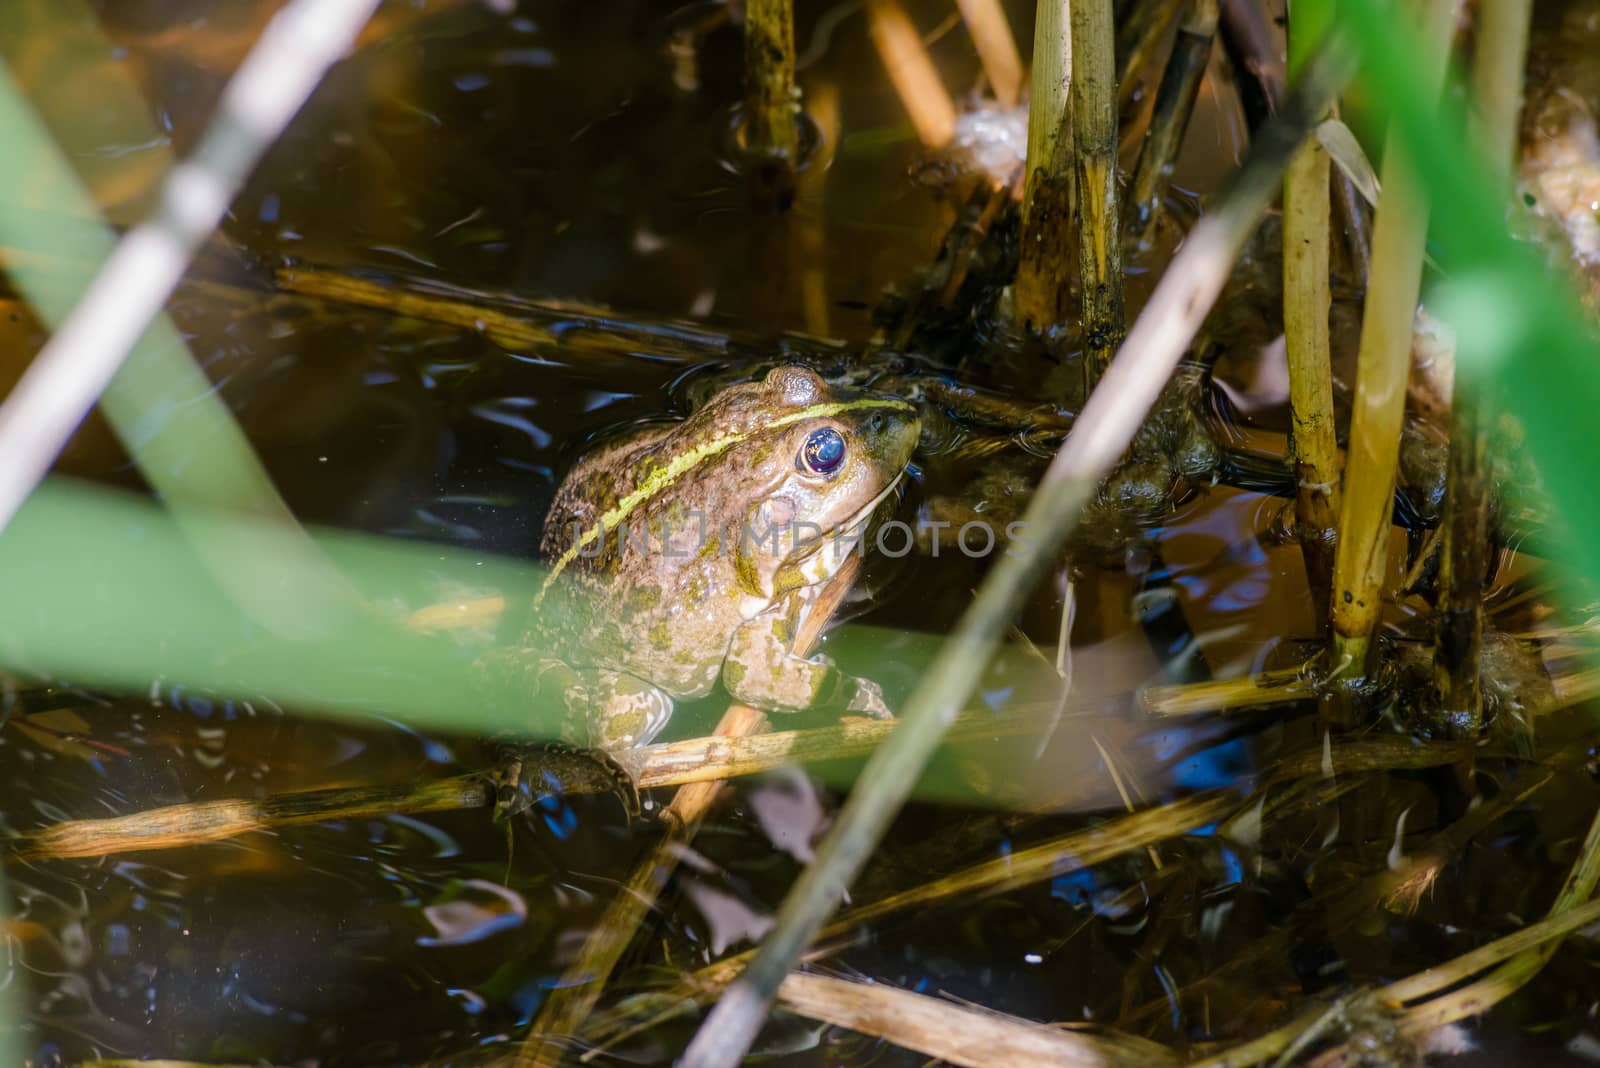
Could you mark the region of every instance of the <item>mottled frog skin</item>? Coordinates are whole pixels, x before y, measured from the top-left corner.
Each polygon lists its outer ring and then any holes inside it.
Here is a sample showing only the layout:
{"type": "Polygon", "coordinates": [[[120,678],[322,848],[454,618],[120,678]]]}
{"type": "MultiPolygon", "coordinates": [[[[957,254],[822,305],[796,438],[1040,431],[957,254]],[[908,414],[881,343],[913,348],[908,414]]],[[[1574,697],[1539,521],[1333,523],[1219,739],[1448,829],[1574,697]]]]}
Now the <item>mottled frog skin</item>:
{"type": "Polygon", "coordinates": [[[586,455],[560,486],[547,516],[541,551],[551,570],[542,591],[533,642],[554,658],[539,687],[563,690],[571,739],[610,750],[645,744],[668,722],[674,699],[704,697],[721,678],[731,697],[764,710],[789,710],[820,705],[877,716],[889,715],[878,688],[869,681],[842,675],[826,659],[795,656],[792,643],[813,603],[852,553],[862,551],[871,514],[901,479],[920,431],[915,408],[895,398],[830,386],[809,369],[779,366],[760,381],[727,386],[682,423],[647,428],[586,455]]]}

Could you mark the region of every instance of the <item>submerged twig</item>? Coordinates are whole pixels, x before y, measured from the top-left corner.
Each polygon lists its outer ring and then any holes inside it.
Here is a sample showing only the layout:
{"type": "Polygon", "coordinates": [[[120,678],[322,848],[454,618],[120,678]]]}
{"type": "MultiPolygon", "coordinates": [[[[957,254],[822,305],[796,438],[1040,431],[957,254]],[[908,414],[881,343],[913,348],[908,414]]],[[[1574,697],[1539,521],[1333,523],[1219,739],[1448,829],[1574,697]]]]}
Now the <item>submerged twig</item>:
{"type": "Polygon", "coordinates": [[[1125,334],[1119,200],[1116,77],[1111,0],[1072,0],[1070,7],[1072,47],[1071,94],[1077,217],[1078,257],[1082,302],[1081,332],[1086,386],[1092,388],[1100,379],[1125,334]]]}
{"type": "Polygon", "coordinates": [[[193,254],[219,221],[248,174],[320,81],[327,68],[348,50],[379,0],[295,0],[275,17],[225,90],[217,112],[188,159],[169,174],[155,216],[127,234],[75,306],[0,408],[0,529],[5,526],[45,473],[117,372],[120,365],[171,294],[193,254]]]}
{"type": "MultiPolygon", "coordinates": [[[[584,1021],[589,1018],[612,972],[666,887],[709,808],[720,793],[721,784],[700,783],[683,787],[665,812],[667,833],[649,852],[592,927],[574,963],[566,969],[562,981],[541,1008],[511,1064],[524,1068],[560,1065],[569,1041],[584,1021]]],[[[752,709],[734,704],[717,727],[718,737],[737,737],[754,734],[765,726],[765,716],[752,709]]]]}
{"type": "Polygon", "coordinates": [[[746,974],[726,993],[689,1046],[688,1063],[710,1067],[734,1065],[748,1048],[779,985],[808,946],[909,793],[916,778],[969,694],[1022,599],[1051,562],[1055,550],[1133,437],[1218,294],[1235,259],[1277,187],[1289,157],[1345,77],[1346,63],[1326,52],[1312,64],[1276,122],[1263,131],[1229,189],[1192,230],[1045,475],[1022,520],[1030,538],[998,561],[947,643],[948,653],[937,660],[913,693],[893,734],[875,753],[816,856],[784,902],[773,929],[746,974]]]}

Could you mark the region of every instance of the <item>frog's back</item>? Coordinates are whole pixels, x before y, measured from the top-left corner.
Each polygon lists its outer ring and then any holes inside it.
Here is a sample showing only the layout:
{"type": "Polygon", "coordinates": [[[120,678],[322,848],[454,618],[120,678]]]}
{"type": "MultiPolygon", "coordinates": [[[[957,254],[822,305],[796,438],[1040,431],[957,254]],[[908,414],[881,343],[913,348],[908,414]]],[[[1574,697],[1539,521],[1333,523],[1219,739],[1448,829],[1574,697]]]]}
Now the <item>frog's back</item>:
{"type": "Polygon", "coordinates": [[[730,567],[715,540],[727,514],[717,475],[702,465],[671,480],[672,459],[692,447],[693,424],[654,427],[589,455],[567,476],[551,505],[540,547],[546,563],[560,572],[550,584],[541,623],[543,641],[574,665],[606,668],[636,675],[678,697],[701,696],[712,689],[733,630],[743,619],[716,601],[730,586],[722,569],[730,567]]]}
{"type": "Polygon", "coordinates": [[[599,522],[601,516],[635,488],[633,473],[639,470],[644,456],[672,434],[678,424],[645,427],[586,454],[561,483],[546,514],[540,545],[540,556],[547,562],[554,562],[569,550],[583,533],[599,522]]]}

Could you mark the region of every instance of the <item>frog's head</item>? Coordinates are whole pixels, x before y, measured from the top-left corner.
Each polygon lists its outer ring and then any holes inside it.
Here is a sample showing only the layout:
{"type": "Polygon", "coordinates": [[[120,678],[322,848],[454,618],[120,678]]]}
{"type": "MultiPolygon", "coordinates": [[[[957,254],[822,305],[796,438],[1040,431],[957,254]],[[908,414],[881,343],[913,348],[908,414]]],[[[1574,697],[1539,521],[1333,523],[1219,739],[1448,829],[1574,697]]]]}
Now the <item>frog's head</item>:
{"type": "Polygon", "coordinates": [[[740,586],[750,595],[769,597],[794,586],[816,584],[835,572],[861,537],[874,509],[898,486],[919,437],[917,409],[906,402],[878,394],[829,387],[814,371],[787,365],[773,370],[739,400],[759,407],[766,415],[740,447],[752,492],[744,512],[745,531],[738,552],[740,586]]]}

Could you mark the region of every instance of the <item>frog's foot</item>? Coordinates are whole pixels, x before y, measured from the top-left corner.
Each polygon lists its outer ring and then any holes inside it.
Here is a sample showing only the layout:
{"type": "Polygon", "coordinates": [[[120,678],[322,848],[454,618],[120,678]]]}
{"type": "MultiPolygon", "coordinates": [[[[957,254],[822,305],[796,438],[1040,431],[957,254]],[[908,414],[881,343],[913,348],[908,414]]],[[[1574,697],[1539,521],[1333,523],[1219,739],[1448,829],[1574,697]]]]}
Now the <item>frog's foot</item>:
{"type": "Polygon", "coordinates": [[[638,817],[641,808],[638,791],[632,776],[605,752],[582,749],[561,743],[506,743],[499,753],[494,820],[500,823],[535,809],[548,807],[563,797],[576,794],[609,793],[618,798],[631,820],[638,817]]]}

